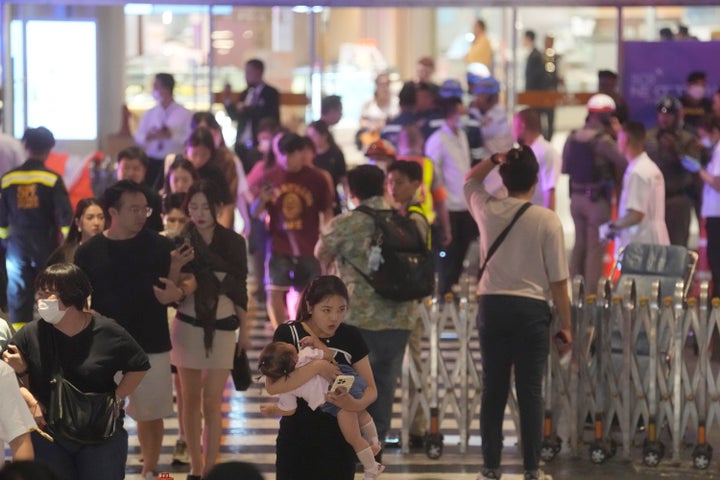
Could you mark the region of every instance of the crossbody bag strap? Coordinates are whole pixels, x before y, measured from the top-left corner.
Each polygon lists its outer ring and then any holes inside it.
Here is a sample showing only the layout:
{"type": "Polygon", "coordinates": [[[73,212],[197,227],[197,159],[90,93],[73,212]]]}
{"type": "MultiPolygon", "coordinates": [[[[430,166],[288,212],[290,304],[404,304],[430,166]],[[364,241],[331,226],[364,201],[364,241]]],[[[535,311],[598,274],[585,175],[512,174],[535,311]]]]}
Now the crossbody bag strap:
{"type": "Polygon", "coordinates": [[[499,235],[489,248],[484,262],[479,272],[478,281],[480,280],[486,268],[489,261],[503,242],[514,225],[518,220],[532,204],[527,202],[521,206],[514,216],[511,221],[499,235]]]}
{"type": "Polygon", "coordinates": [[[295,345],[297,350],[299,351],[300,349],[299,336],[297,330],[297,328],[295,324],[290,324],[289,326],[293,340],[294,345],[295,345]]]}

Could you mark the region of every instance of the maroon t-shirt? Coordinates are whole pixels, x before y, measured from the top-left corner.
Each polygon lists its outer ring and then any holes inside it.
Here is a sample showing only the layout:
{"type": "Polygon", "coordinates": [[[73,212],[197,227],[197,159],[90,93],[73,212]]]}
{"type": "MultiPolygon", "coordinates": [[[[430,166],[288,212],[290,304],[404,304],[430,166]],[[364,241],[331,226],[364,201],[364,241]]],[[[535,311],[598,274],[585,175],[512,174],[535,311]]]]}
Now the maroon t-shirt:
{"type": "Polygon", "coordinates": [[[314,248],[319,236],[320,221],[319,214],[329,209],[332,204],[327,182],[322,174],[315,168],[304,166],[298,172],[284,172],[277,188],[277,200],[268,204],[269,221],[269,231],[271,239],[271,252],[275,254],[297,256],[314,256],[314,248]]]}
{"type": "Polygon", "coordinates": [[[250,193],[253,197],[257,197],[260,193],[264,185],[269,184],[274,187],[278,187],[282,181],[285,172],[284,168],[277,164],[267,169],[262,161],[254,165],[247,177],[247,181],[250,193]]]}

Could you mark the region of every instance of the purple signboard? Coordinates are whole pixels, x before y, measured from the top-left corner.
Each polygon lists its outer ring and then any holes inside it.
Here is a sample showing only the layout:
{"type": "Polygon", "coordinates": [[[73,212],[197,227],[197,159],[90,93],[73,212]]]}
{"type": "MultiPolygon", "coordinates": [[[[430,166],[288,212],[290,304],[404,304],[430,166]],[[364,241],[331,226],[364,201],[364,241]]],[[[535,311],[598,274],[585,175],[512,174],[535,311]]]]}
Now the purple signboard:
{"type": "Polygon", "coordinates": [[[705,71],[708,80],[706,96],[711,97],[720,85],[720,68],[717,61],[720,56],[720,42],[680,41],[668,41],[664,42],[624,42],[624,62],[622,70],[622,91],[630,110],[631,118],[642,122],[647,126],[654,126],[656,122],[655,103],[662,95],[671,94],[679,98],[684,93],[687,75],[693,71],[705,71]]]}

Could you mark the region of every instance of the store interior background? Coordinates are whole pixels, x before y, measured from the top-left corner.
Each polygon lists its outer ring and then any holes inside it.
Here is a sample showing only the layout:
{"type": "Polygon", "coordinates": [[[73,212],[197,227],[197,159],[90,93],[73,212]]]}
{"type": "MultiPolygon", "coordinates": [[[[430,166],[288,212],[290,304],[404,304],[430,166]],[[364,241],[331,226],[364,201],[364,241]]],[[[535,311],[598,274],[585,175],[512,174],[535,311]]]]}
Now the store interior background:
{"type": "MultiPolygon", "coordinates": [[[[129,108],[131,131],[144,111],[155,104],[151,95],[153,75],[161,71],[172,73],[177,80],[176,100],[192,110],[215,110],[231,145],[236,134],[221,105],[212,101],[228,82],[237,93],[245,88],[243,67],[246,60],[257,57],[266,62],[266,80],[294,99],[294,105],[282,106],[283,123],[303,129],[303,124],[319,117],[319,102],[323,95],[341,95],[345,114],[334,131],[350,165],[364,162],[353,141],[362,105],[372,97],[376,73],[390,71],[396,93],[404,81],[413,77],[417,58],[428,55],[436,58],[436,83],[452,77],[465,82],[465,55],[471,43],[474,18],[484,18],[495,53],[494,75],[504,84],[503,99],[510,112],[522,106],[515,103],[516,93],[524,90],[525,52],[522,47],[523,32],[530,28],[537,33],[539,49],[546,35],[553,35],[560,59],[560,72],[567,94],[596,91],[598,69],[618,70],[621,40],[657,41],[659,28],[690,25],[691,34],[702,40],[712,40],[720,20],[720,7],[542,7],[425,8],[255,7],[131,4],[115,6],[61,6],[0,2],[2,33],[2,131],[21,133],[26,125],[18,124],[16,113],[31,101],[23,71],[13,70],[23,49],[13,48],[10,24],[39,19],[66,20],[94,20],[97,33],[97,138],[87,140],[61,139],[57,148],[79,154],[100,150],[113,155],[128,139],[121,134],[123,104],[129,108]],[[297,98],[308,99],[307,105],[298,104],[297,98]]],[[[570,105],[557,108],[555,144],[561,150],[567,132],[583,123],[585,108],[570,105]]],[[[573,226],[565,202],[559,202],[564,207],[559,211],[571,239],[573,226]]],[[[73,88],[70,80],[67,95],[74,99],[89,94],[73,88]]],[[[558,187],[558,199],[567,194],[567,185],[558,187]]],[[[68,121],[76,121],[71,112],[67,112],[68,121]]],[[[76,53],[67,50],[68,59],[76,53]]]]}

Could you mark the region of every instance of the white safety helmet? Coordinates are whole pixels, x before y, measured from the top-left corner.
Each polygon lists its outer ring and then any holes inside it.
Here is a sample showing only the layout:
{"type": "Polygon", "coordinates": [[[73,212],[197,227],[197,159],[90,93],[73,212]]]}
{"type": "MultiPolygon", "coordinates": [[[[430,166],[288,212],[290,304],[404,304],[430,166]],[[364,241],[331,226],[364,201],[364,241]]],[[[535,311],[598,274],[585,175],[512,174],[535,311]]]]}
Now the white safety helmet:
{"type": "Polygon", "coordinates": [[[599,113],[608,112],[614,112],[616,109],[616,105],[614,100],[609,96],[605,94],[595,94],[588,100],[587,107],[589,112],[599,113]]]}

